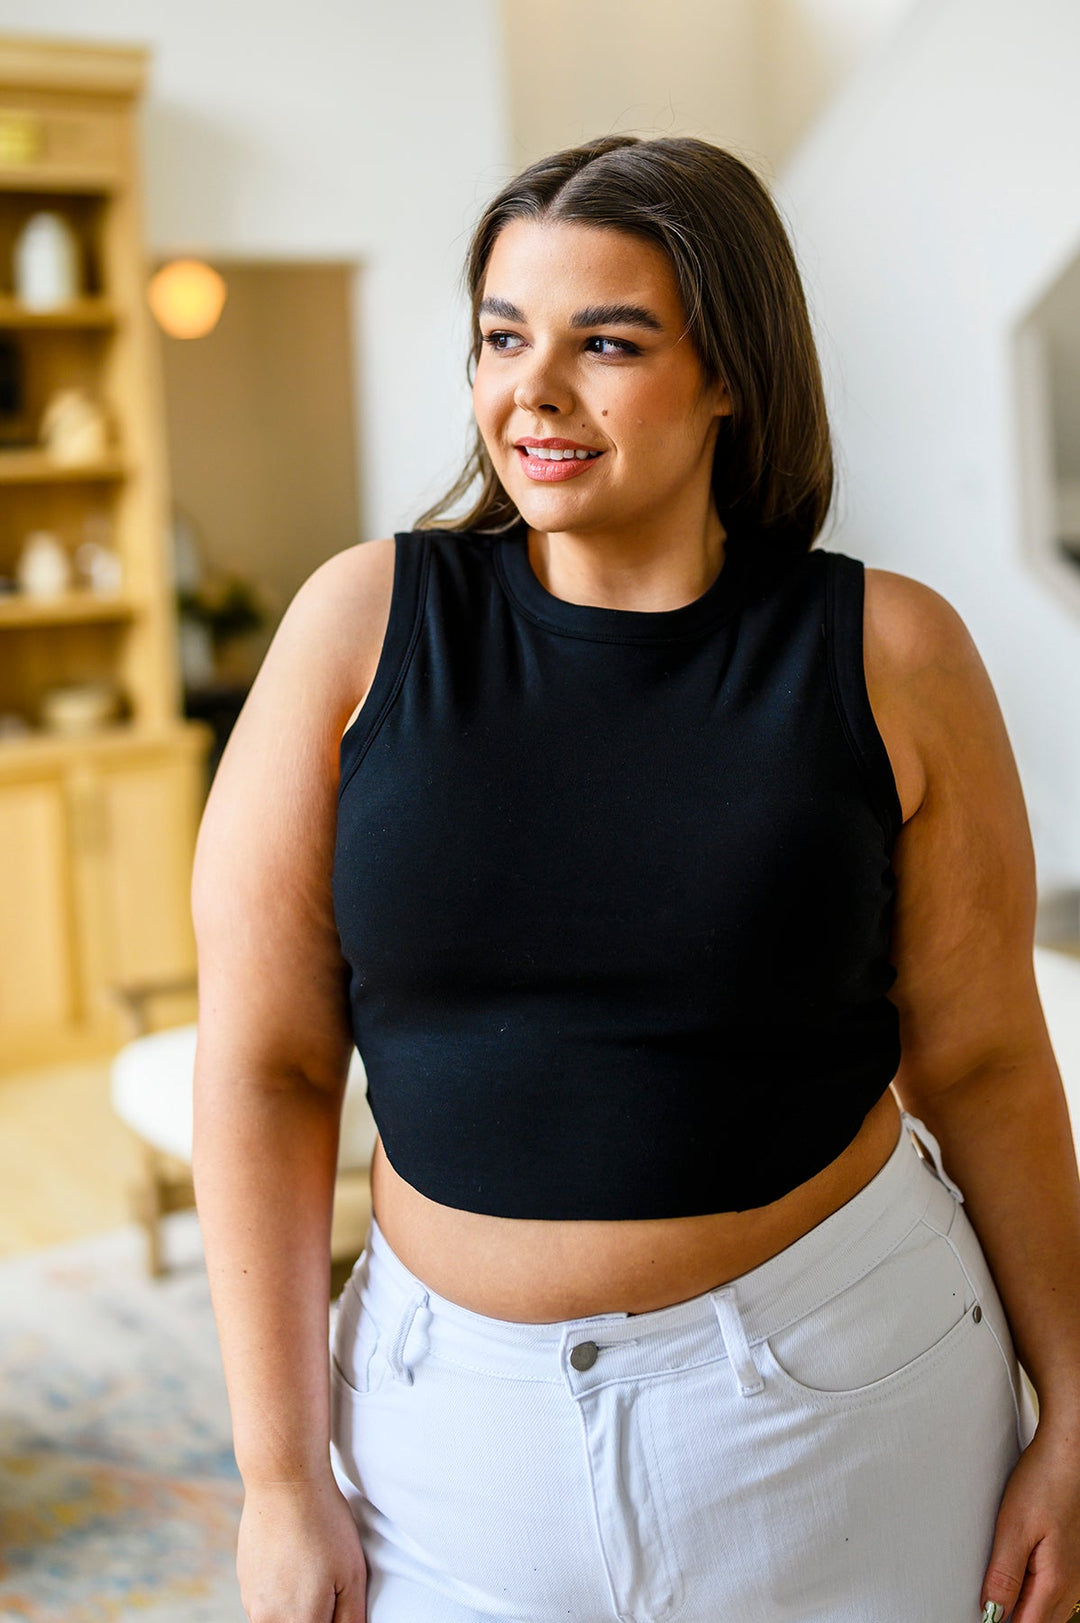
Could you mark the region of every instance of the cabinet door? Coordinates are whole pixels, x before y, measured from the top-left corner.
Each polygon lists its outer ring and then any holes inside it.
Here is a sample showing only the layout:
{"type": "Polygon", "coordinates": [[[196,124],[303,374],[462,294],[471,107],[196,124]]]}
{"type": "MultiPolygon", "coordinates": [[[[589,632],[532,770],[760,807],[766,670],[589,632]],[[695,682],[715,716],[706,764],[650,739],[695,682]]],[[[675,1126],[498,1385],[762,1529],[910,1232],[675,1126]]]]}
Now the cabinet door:
{"type": "Polygon", "coordinates": [[[202,797],[201,759],[186,751],[89,769],[73,778],[71,789],[77,805],[81,954],[89,1002],[104,1016],[112,1008],[104,988],[113,982],[143,982],[174,978],[195,972],[196,954],[190,907],[192,864],[202,797]]]}
{"type": "Polygon", "coordinates": [[[71,1024],[77,1017],[78,991],[72,939],[67,830],[62,786],[58,778],[7,783],[0,788],[0,1050],[19,1050],[38,1035],[71,1024]]]}

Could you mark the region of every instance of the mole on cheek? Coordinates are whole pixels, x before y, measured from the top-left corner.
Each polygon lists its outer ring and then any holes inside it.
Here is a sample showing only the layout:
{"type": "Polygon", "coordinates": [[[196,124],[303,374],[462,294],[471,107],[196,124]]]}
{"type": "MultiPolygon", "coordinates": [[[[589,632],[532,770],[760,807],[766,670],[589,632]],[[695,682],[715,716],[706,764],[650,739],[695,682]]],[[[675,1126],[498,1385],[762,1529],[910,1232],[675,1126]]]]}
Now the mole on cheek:
{"type": "Polygon", "coordinates": [[[607,409],[603,409],[601,413],[602,416],[606,417],[608,413],[607,409]]]}

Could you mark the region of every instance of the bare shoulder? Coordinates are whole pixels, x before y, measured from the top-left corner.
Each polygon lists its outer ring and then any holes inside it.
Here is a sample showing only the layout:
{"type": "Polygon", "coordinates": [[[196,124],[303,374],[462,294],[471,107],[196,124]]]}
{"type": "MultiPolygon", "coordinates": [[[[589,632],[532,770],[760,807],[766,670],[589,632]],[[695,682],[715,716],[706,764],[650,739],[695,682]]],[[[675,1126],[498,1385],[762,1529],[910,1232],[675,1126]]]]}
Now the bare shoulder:
{"type": "Polygon", "coordinates": [[[925,583],[891,570],[866,567],[865,578],[863,651],[868,694],[893,766],[905,823],[922,804],[931,775],[961,728],[969,727],[974,717],[996,711],[996,701],[974,639],[963,618],[946,597],[925,583]]]}
{"type": "Polygon", "coordinates": [[[311,706],[313,721],[333,733],[335,744],[359,709],[374,676],[389,619],[397,545],[392,537],[363,541],[338,552],[318,566],[298,588],[278,628],[257,679],[266,690],[285,685],[293,674],[292,665],[302,666],[304,681],[296,699],[311,706]]]}
{"type": "Polygon", "coordinates": [[[921,777],[922,793],[902,832],[893,860],[908,896],[908,915],[918,911],[911,899],[919,890],[925,894],[927,913],[942,931],[976,897],[987,912],[1004,920],[1002,935],[1014,931],[1010,945],[998,943],[1003,960],[1024,952],[1034,900],[1033,853],[1021,780],[1000,703],[971,631],[956,608],[930,586],[889,571],[867,569],[864,636],[868,687],[900,752],[908,751],[921,777]]]}
{"type": "Polygon", "coordinates": [[[334,921],[331,887],[341,735],[350,712],[369,687],[388,619],[396,543],[380,539],[350,547],[320,564],[298,588],[283,615],[223,751],[202,813],[190,889],[199,973],[199,1052],[205,1065],[297,1072],[328,1087],[342,1085],[352,1043],[343,991],[340,945],[334,921]]]}
{"type": "Polygon", "coordinates": [[[867,655],[898,680],[908,679],[931,669],[958,670],[970,667],[973,658],[979,658],[971,635],[959,612],[940,592],[920,581],[893,571],[868,566],[865,570],[865,638],[867,655]]]}
{"type": "Polygon", "coordinates": [[[389,616],[395,564],[396,541],[392,537],[363,541],[341,551],[322,563],[305,581],[294,598],[300,629],[319,636],[315,647],[339,663],[351,684],[349,693],[355,703],[357,679],[365,690],[377,664],[389,616]]]}
{"type": "Polygon", "coordinates": [[[999,701],[971,632],[953,604],[929,586],[888,570],[866,569],[864,637],[868,685],[898,748],[910,751],[922,778],[923,792],[900,833],[891,857],[898,884],[892,955],[898,976],[889,996],[900,1010],[903,1056],[895,1087],[902,1104],[916,1111],[954,1081],[972,1074],[990,1056],[1025,1054],[1045,1041],[1031,959],[1036,901],[1035,862],[1022,785],[999,701]]]}
{"type": "Polygon", "coordinates": [[[338,730],[339,737],[355,719],[371,686],[389,622],[395,570],[396,541],[391,537],[364,542],[347,549],[328,562],[340,560],[339,575],[327,580],[326,588],[346,617],[342,629],[345,640],[345,697],[350,701],[349,714],[338,730]]]}

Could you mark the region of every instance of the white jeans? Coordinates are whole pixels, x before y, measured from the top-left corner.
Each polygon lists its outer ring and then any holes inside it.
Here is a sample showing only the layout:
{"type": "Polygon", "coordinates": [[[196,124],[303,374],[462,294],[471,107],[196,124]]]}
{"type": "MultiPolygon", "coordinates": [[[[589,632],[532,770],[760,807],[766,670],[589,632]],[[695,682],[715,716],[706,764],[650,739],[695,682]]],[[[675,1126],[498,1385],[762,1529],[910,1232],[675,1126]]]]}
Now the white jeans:
{"type": "Polygon", "coordinates": [[[550,1623],[979,1623],[979,1597],[1001,1493],[1037,1422],[1001,1302],[960,1191],[942,1168],[938,1143],[919,1120],[904,1112],[896,1149],[878,1174],[846,1204],[779,1254],[723,1286],[663,1309],[527,1324],[481,1316],[432,1292],[397,1258],[374,1220],[332,1324],[332,1466],[357,1523],[368,1566],[368,1623],[470,1623],[493,1619],[550,1623]]]}

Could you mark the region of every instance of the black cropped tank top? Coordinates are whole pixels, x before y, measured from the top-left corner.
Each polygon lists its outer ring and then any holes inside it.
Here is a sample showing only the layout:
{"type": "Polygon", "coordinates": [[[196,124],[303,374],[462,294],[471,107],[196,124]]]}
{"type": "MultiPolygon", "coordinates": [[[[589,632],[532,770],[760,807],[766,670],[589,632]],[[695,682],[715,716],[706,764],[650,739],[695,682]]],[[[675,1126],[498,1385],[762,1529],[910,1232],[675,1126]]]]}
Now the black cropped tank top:
{"type": "Polygon", "coordinates": [[[711,587],[691,603],[658,613],[573,604],[549,593],[532,570],[523,522],[501,533],[398,532],[389,623],[369,695],[342,739],[332,889],[355,1038],[367,1075],[367,1096],[389,1163],[432,1201],[490,1215],[552,1219],[647,1219],[740,1210],[774,1202],[842,1153],[897,1071],[900,1053],[890,948],[895,879],[890,857],[902,816],[890,763],[868,700],[862,654],[863,563],[842,553],[813,548],[763,585],[734,547],[711,587]]]}

